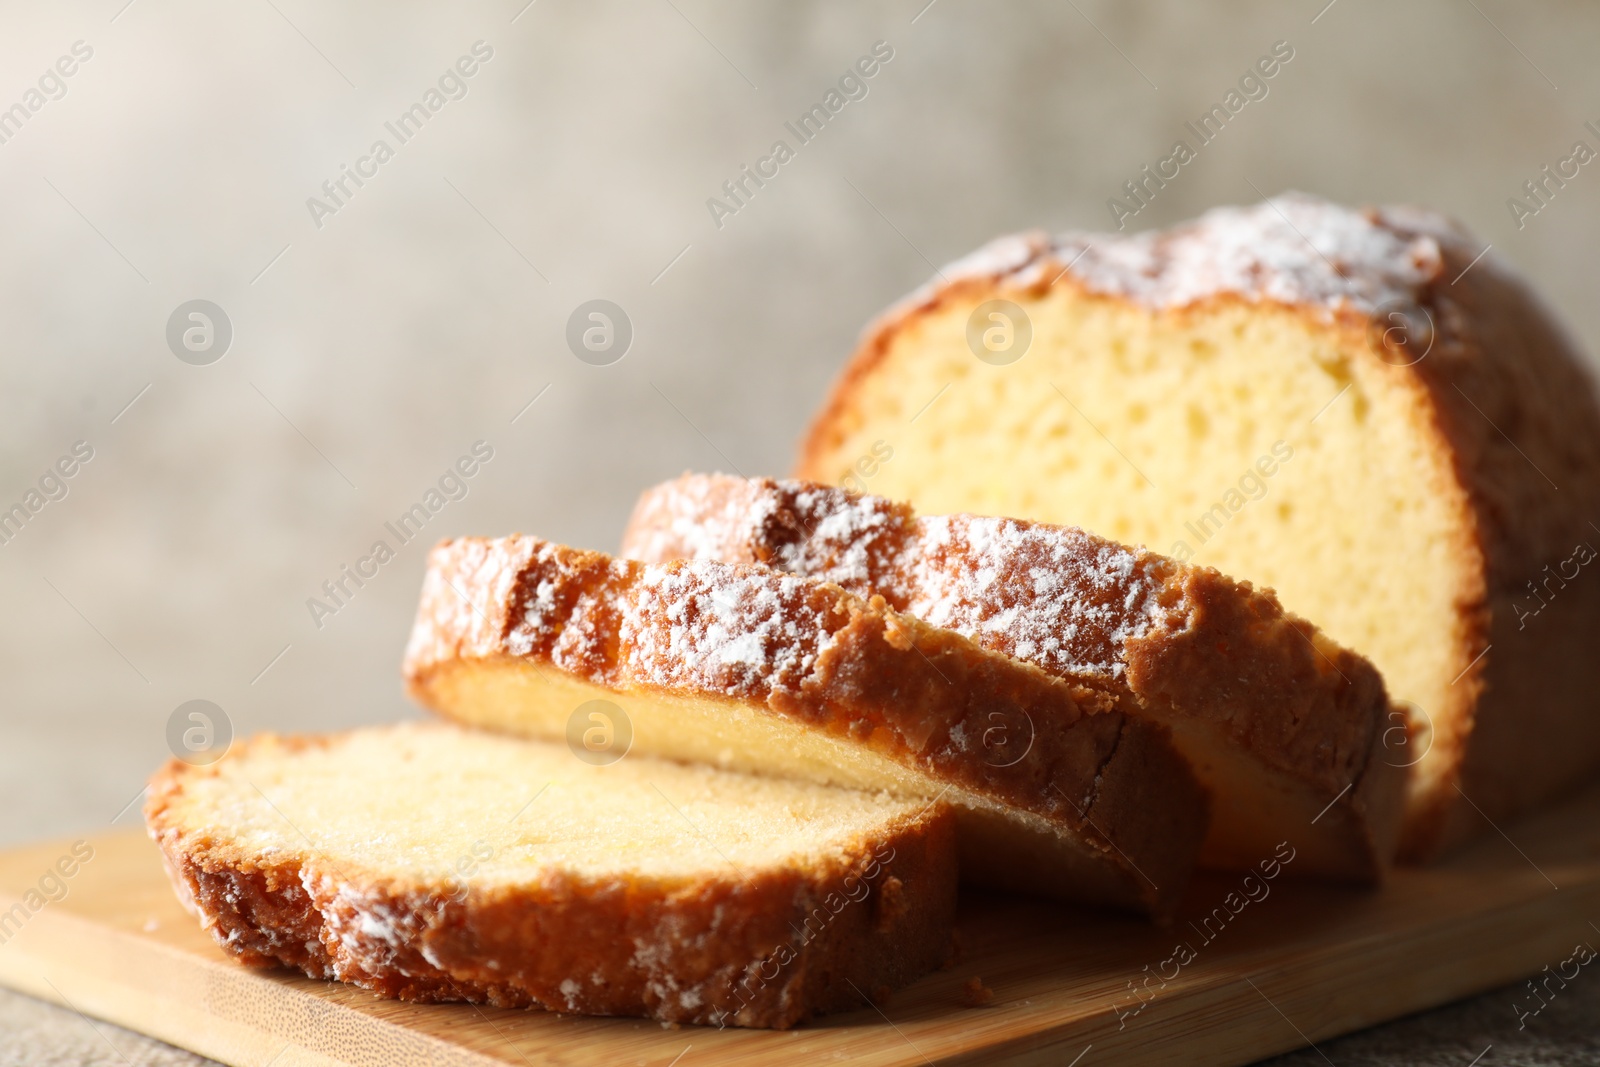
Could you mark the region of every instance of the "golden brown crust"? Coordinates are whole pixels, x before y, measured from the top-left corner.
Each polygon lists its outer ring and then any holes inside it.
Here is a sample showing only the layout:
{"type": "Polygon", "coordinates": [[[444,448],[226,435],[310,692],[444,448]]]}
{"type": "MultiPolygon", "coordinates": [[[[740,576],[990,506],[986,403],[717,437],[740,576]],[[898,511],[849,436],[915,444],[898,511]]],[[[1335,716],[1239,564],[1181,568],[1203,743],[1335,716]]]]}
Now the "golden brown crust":
{"type": "Polygon", "coordinates": [[[1600,622],[1600,585],[1576,566],[1562,578],[1562,566],[1581,545],[1600,549],[1600,403],[1593,377],[1579,348],[1524,281],[1490,257],[1467,269],[1481,250],[1466,241],[1440,241],[1445,260],[1441,276],[1417,296],[1437,326],[1434,347],[1413,369],[1431,404],[1440,443],[1471,505],[1470,546],[1463,555],[1482,577],[1461,601],[1463,675],[1456,684],[1469,708],[1455,739],[1455,771],[1437,797],[1429,821],[1407,829],[1404,850],[1424,859],[1561,794],[1589,776],[1600,763],[1600,717],[1594,713],[1593,635],[1600,622]]]}
{"type": "Polygon", "coordinates": [[[1149,634],[1126,643],[1127,681],[1141,702],[1223,732],[1231,743],[1328,802],[1315,821],[1330,840],[1326,847],[1342,864],[1323,861],[1315,873],[1377,881],[1394,855],[1404,807],[1405,768],[1410,761],[1402,715],[1391,706],[1380,674],[1367,659],[1335,643],[1307,621],[1284,611],[1272,592],[1230,579],[1211,568],[1187,566],[1143,551],[1140,558],[1165,575],[1169,613],[1149,634]]]}
{"type": "MultiPolygon", "coordinates": [[[[515,536],[447,541],[434,548],[404,669],[410,692],[422,704],[451,716],[450,672],[514,662],[622,692],[730,701],[857,745],[1003,810],[1035,853],[1058,853],[1096,868],[1095,900],[1166,915],[1180,898],[1206,826],[1206,798],[1159,725],[1129,720],[1101,688],[1064,681],[891,608],[879,597],[866,601],[835,585],[751,565],[682,561],[650,566],[515,536]],[[1128,735],[1138,742],[1126,746],[1168,763],[1156,778],[1114,757],[1128,735]],[[1111,814],[1101,809],[1111,795],[1135,798],[1111,814]]],[[[1028,883],[1015,864],[984,864],[976,873],[1045,895],[1083,896],[1085,885],[1028,883]]]]}
{"type": "MultiPolygon", "coordinates": [[[[145,816],[180,898],[226,950],[248,966],[292,966],[314,978],[344,980],[384,996],[421,1002],[462,1001],[600,1015],[642,1015],[672,1022],[787,1029],[819,1013],[859,1006],[859,990],[901,987],[949,958],[956,893],[955,829],[949,808],[931,804],[915,817],[898,818],[820,862],[673,880],[643,878],[602,881],[559,871],[533,884],[495,887],[424,882],[400,872],[375,872],[304,849],[261,857],[230,838],[226,825],[190,825],[173,810],[189,781],[219,773],[220,765],[196,767],[172,760],[153,778],[145,816]]],[[[283,750],[283,739],[268,736],[244,743],[226,759],[245,759],[263,742],[283,750]]],[[[334,742],[330,738],[288,739],[290,746],[334,742]]]]}
{"type": "Polygon", "coordinates": [[[1135,714],[1205,726],[1239,750],[1310,793],[1348,816],[1317,821],[1321,833],[1340,838],[1327,846],[1346,865],[1317,872],[1360,879],[1377,878],[1390,856],[1400,815],[1401,745],[1385,753],[1382,734],[1393,725],[1381,677],[1368,661],[1328,640],[1313,625],[1284,612],[1274,596],[1216,572],[1117,544],[1072,527],[969,516],[918,519],[908,506],[809,482],[688,475],[642,494],[623,539],[623,553],[637,559],[712,558],[756,561],[786,571],[834,581],[862,595],[881,594],[896,609],[950,627],[988,648],[1031,662],[1074,684],[1100,689],[1135,714]]]}
{"type": "MultiPolygon", "coordinates": [[[[1088,264],[1072,266],[1087,236],[1026,234],[996,242],[993,251],[895,306],[871,324],[802,441],[795,476],[832,481],[830,458],[864,417],[855,407],[858,385],[878,368],[895,342],[913,323],[954,303],[986,300],[999,293],[1070,289],[1084,299],[1144,305],[1164,314],[1200,314],[1225,304],[1273,305],[1336,332],[1340,350],[1382,368],[1386,382],[1409,397],[1412,428],[1453,476],[1436,494],[1458,507],[1457,536],[1437,549],[1455,559],[1460,578],[1456,618],[1440,632],[1460,671],[1441,706],[1419,710],[1433,727],[1429,760],[1445,767],[1430,792],[1411,799],[1400,848],[1402,857],[1421,861],[1572,788],[1600,767],[1600,727],[1590,709],[1594,680],[1584,636],[1600,624],[1600,594],[1558,583],[1564,599],[1548,613],[1559,621],[1530,638],[1522,618],[1548,601],[1543,584],[1580,544],[1600,546],[1600,400],[1593,375],[1573,339],[1523,281],[1456,225],[1430,213],[1404,208],[1350,210],[1301,197],[1288,197],[1283,208],[1314,212],[1320,241],[1342,232],[1366,253],[1333,261],[1295,235],[1236,277],[1224,277],[1219,251],[1205,265],[1217,276],[1194,282],[1195,259],[1182,263],[1168,251],[1173,244],[1216,242],[1235,268],[1246,262],[1237,233],[1217,238],[1252,212],[1224,212],[1170,232],[1131,238],[1097,234],[1088,264]],[[1381,357],[1371,343],[1374,312],[1398,300],[1424,311],[1432,326],[1432,345],[1416,363],[1381,357]],[[1131,241],[1144,241],[1146,291],[1093,261],[1112,259],[1131,241]]],[[[1271,220],[1265,204],[1253,213],[1271,220]]]]}

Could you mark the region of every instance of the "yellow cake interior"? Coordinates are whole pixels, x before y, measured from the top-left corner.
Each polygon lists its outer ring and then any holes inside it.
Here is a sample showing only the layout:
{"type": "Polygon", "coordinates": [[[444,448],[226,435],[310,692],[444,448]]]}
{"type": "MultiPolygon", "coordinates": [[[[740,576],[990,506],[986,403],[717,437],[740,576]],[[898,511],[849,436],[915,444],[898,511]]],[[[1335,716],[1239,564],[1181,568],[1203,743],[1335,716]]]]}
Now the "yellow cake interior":
{"type": "Polygon", "coordinates": [[[735,879],[752,870],[845,857],[928,810],[925,802],[632,756],[604,766],[582,763],[562,744],[518,740],[441,724],[407,724],[338,734],[325,745],[296,749],[262,738],[210,769],[193,774],[168,809],[168,825],[226,828],[227,840],[251,857],[313,857],[330,864],[429,884],[487,889],[536,881],[551,871],[603,880],[610,878],[694,879],[721,871],[735,879]]]}
{"type": "Polygon", "coordinates": [[[870,749],[729,698],[692,698],[657,692],[620,692],[577,678],[553,666],[540,667],[512,658],[454,662],[430,670],[425,680],[427,704],[460,722],[526,737],[572,741],[600,760],[638,754],[735,771],[817,782],[839,787],[884,791],[907,797],[932,797],[940,791],[940,784],[870,749]]]}
{"type": "Polygon", "coordinates": [[[615,719],[612,744],[621,746],[621,723],[629,735],[616,766],[642,756],[753,774],[877,792],[925,805],[937,801],[955,807],[964,878],[978,884],[1124,907],[1143,892],[1101,844],[1091,843],[1048,816],[1001,803],[889,758],[865,743],[834,735],[770,711],[758,703],[728,698],[701,698],[644,688],[616,690],[574,677],[551,665],[508,657],[453,661],[433,667],[412,683],[419,700],[457,722],[520,736],[559,741],[581,747],[591,720],[579,710],[592,707],[615,719]]]}

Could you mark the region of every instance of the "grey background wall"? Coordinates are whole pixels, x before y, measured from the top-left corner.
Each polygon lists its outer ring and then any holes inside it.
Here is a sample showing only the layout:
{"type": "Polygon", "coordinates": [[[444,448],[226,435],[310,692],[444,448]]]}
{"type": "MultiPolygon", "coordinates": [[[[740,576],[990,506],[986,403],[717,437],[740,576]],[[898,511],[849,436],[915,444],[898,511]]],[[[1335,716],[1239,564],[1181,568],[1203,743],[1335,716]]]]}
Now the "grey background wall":
{"type": "Polygon", "coordinates": [[[1449,210],[1537,281],[1592,349],[1600,334],[1592,281],[1600,232],[1600,166],[1587,166],[1519,230],[1505,201],[1600,122],[1600,9],[1589,3],[1510,4],[1504,0],[1170,3],[712,5],[699,0],[589,4],[550,0],[435,5],[101,1],[0,9],[0,109],[19,103],[75,41],[93,50],[0,145],[0,508],[23,501],[49,466],[83,440],[94,455],[0,552],[0,842],[100,828],[120,814],[167,751],[166,722],[178,704],[200,697],[223,707],[237,732],[327,728],[412,715],[396,677],[428,541],[451,534],[520,531],[610,549],[638,489],[690,467],[783,473],[797,436],[865,320],[944,263],[1003,230],[1109,227],[1107,199],[1154,161],[1275,42],[1288,41],[1294,57],[1130,224],[1142,228],[1293,187],[1348,201],[1421,201],[1449,210]],[[376,540],[480,439],[494,458],[320,628],[305,603],[376,540]],[[565,343],[568,316],[595,297],[624,307],[635,333],[625,358],[607,367],[580,363],[565,343]],[[176,359],[164,336],[169,315],[196,297],[215,302],[233,325],[227,355],[203,367],[176,359]],[[880,40],[894,55],[808,145],[784,130],[880,40]],[[493,52],[406,144],[385,129],[480,40],[493,52]],[[781,138],[796,155],[719,228],[705,202],[781,138]],[[383,137],[395,154],[317,221],[306,202],[383,137]]]}

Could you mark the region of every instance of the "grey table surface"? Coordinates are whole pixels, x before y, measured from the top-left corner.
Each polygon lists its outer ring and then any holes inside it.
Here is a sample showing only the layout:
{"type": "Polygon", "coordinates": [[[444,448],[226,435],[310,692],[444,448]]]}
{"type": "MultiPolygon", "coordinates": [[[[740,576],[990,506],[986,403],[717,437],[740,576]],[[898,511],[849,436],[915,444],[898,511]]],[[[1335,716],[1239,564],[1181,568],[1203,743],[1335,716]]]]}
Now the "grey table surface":
{"type": "MultiPolygon", "coordinates": [[[[1521,987],[1505,987],[1456,1004],[1349,1035],[1264,1062],[1272,1067],[1407,1067],[1505,1067],[1562,1067],[1600,1063],[1600,982],[1578,980],[1520,1029],[1513,1009],[1521,987]]],[[[51,1067],[70,1064],[85,1067],[202,1067],[211,1061],[131,1032],[28,997],[0,989],[0,1067],[51,1067]]]]}

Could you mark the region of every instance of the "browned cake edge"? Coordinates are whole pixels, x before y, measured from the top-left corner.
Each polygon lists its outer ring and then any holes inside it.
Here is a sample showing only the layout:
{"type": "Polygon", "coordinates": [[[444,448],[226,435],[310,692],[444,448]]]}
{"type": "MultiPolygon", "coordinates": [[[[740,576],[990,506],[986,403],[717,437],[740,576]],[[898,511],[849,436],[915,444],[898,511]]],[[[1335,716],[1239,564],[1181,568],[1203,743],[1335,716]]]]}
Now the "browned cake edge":
{"type": "MultiPolygon", "coordinates": [[[[623,693],[728,700],[855,744],[999,806],[1042,852],[1058,837],[1063,854],[1092,857],[1097,873],[1122,887],[1108,902],[1165,917],[1181,896],[1207,826],[1207,799],[1162,727],[1126,717],[1103,690],[1070,684],[889,608],[880,597],[865,601],[834,585],[751,565],[680,561],[650,566],[517,535],[498,539],[461,538],[434,548],[403,670],[410,692],[421,704],[450,717],[450,673],[476,664],[491,668],[513,661],[623,693]],[[984,747],[998,723],[1011,729],[1012,747],[997,752],[984,747]]],[[[1026,885],[991,869],[986,873],[1010,887],[1070,898],[1074,886],[1026,885]]]]}
{"type": "MultiPolygon", "coordinates": [[[[1455,476],[1440,492],[1461,501],[1460,536],[1441,548],[1456,558],[1462,579],[1456,623],[1439,638],[1453,645],[1460,670],[1444,706],[1423,710],[1447,769],[1429,795],[1411,797],[1401,833],[1400,857],[1421,862],[1570,790],[1600,767],[1600,715],[1593,710],[1596,676],[1589,645],[1600,622],[1600,582],[1552,578],[1582,545],[1600,549],[1600,544],[1600,400],[1593,371],[1571,335],[1525,281],[1447,220],[1408,208],[1365,208],[1360,214],[1392,234],[1433,238],[1441,252],[1435,270],[1409,294],[1433,323],[1433,342],[1425,358],[1403,368],[1383,360],[1411,402],[1413,426],[1455,476]],[[1529,610],[1543,615],[1536,627],[1525,624],[1529,610]]],[[[834,474],[824,460],[861,415],[855,410],[855,386],[874,371],[908,324],[952,303],[985,300],[998,293],[1069,288],[1084,299],[1134,304],[1128,297],[1103,292],[1075,273],[1049,236],[1035,231],[1008,240],[1026,252],[1010,263],[999,259],[931,283],[871,322],[802,440],[794,475],[819,480],[834,474]]],[[[1285,309],[1336,333],[1338,347],[1355,360],[1378,361],[1370,315],[1348,305],[1329,316],[1325,307],[1282,300],[1256,290],[1223,291],[1165,313],[1198,315],[1228,304],[1285,309]]],[[[1314,271],[1316,251],[1309,246],[1300,252],[1314,271]]],[[[1122,238],[1097,235],[1102,251],[1122,238]]]]}
{"type": "MultiPolygon", "coordinates": [[[[421,1002],[463,1001],[594,1015],[644,1016],[672,1022],[784,1029],[820,1013],[851,1008],[909,983],[949,959],[958,870],[953,813],[943,804],[885,823],[881,832],[861,837],[823,862],[670,881],[646,878],[595,880],[554,870],[536,883],[490,890],[335,864],[311,850],[261,857],[229,839],[227,826],[183,825],[169,808],[190,781],[218,773],[219,764],[198,768],[173,759],[153,777],[144,815],[179,898],[226,951],[248,966],[297,968],[312,978],[342,980],[391,998],[421,1002]]],[[[226,759],[248,758],[253,748],[267,743],[291,752],[336,741],[337,737],[261,737],[246,742],[226,759]]]]}
{"type": "Polygon", "coordinates": [[[1301,784],[1311,796],[1327,803],[1315,819],[1324,833],[1338,840],[1333,850],[1345,863],[1306,873],[1379,882],[1395,855],[1404,813],[1408,768],[1414,756],[1402,713],[1390,702],[1380,673],[1367,659],[1335,643],[1310,622],[1284,611],[1271,590],[1257,590],[1208,567],[1190,566],[1141,550],[1139,561],[1164,578],[1165,617],[1148,635],[1126,642],[1127,682],[1142,703],[1165,706],[1164,714],[1204,723],[1266,766],[1301,784]]]}
{"type": "Polygon", "coordinates": [[[1074,599],[1098,611],[1097,628],[1082,627],[1063,643],[1101,668],[1089,683],[1126,690],[1135,713],[1197,722],[1223,735],[1241,752],[1288,777],[1331,806],[1318,821],[1322,833],[1340,838],[1333,850],[1347,862],[1322,874],[1365,880],[1378,879],[1392,854],[1403,803],[1405,745],[1378,673],[1366,659],[1338,646],[1310,624],[1285,612],[1271,592],[1140,549],[1130,549],[1077,529],[1030,522],[957,516],[939,520],[936,544],[907,505],[805,481],[689,474],[642,493],[623,538],[622,554],[648,562],[693,557],[755,562],[836,582],[862,595],[881,593],[896,609],[916,613],[922,605],[938,604],[945,622],[990,649],[1028,660],[1070,682],[1084,684],[1087,666],[1069,670],[1024,646],[1017,622],[999,628],[988,624],[1003,617],[1039,620],[1045,606],[1031,593],[1038,568],[1049,568],[1074,599]],[[1008,546],[976,548],[959,533],[974,521],[1013,533],[1008,546]],[[1070,564],[1108,551],[1129,563],[1128,582],[1070,564]],[[1107,635],[1135,627],[1134,612],[1151,614],[1144,633],[1119,646],[1107,635]],[[1155,592],[1135,607],[1127,596],[1135,579],[1155,592]],[[951,575],[978,569],[986,576],[980,589],[951,575]]]}

